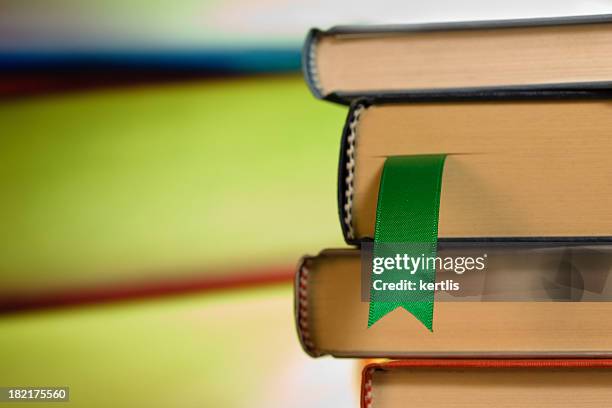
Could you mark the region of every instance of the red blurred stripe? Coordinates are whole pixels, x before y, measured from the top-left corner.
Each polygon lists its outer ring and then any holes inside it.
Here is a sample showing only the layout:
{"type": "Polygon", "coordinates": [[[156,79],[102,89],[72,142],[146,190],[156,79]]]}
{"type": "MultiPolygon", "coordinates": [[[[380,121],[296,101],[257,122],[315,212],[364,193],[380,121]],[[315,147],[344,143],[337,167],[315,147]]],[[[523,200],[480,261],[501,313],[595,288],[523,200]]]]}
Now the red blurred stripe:
{"type": "Polygon", "coordinates": [[[113,302],[127,301],[180,295],[185,294],[234,289],[265,285],[279,284],[292,282],[294,275],[294,266],[290,267],[274,267],[262,269],[245,271],[234,271],[222,275],[194,277],[185,279],[165,280],[160,280],[149,282],[136,282],[102,285],[94,287],[83,287],[58,290],[42,293],[0,293],[0,314],[4,314],[44,309],[113,302]]]}
{"type": "Polygon", "coordinates": [[[214,82],[255,78],[264,79],[290,77],[295,74],[245,74],[208,72],[204,73],[196,72],[117,72],[111,71],[109,72],[80,72],[67,74],[49,73],[0,73],[0,102],[29,97],[34,97],[75,92],[94,91],[108,89],[117,89],[188,83],[214,82]]]}

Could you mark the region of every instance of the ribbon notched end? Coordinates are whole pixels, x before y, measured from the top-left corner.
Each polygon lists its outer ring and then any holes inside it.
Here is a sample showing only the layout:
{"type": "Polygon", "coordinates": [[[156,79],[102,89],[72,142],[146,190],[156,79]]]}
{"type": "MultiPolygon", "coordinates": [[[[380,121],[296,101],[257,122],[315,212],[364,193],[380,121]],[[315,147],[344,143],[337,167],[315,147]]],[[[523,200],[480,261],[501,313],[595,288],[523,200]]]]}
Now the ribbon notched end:
{"type": "Polygon", "coordinates": [[[418,302],[399,303],[391,302],[371,302],[370,305],[368,319],[368,329],[383,317],[392,311],[399,307],[404,309],[411,314],[426,327],[429,331],[433,333],[433,302],[426,301],[422,301],[418,302]]]}

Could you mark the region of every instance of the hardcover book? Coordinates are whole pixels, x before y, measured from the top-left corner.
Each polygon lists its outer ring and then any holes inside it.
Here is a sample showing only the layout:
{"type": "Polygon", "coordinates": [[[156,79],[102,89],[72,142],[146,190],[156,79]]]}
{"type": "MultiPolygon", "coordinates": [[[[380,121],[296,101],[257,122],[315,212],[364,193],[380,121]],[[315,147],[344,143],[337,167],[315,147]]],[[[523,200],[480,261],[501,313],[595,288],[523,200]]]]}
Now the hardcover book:
{"type": "Polygon", "coordinates": [[[501,239],[580,237],[609,237],[612,231],[612,167],[608,164],[612,149],[612,102],[598,94],[589,94],[588,98],[581,97],[524,95],[524,99],[447,100],[435,102],[416,100],[393,103],[356,103],[349,113],[342,138],[338,182],[338,195],[340,219],[346,242],[357,245],[362,239],[373,238],[380,178],[385,159],[389,156],[447,154],[442,180],[438,232],[439,239],[501,239]]]}
{"type": "Polygon", "coordinates": [[[612,77],[612,17],[607,15],[573,17],[432,24],[365,26],[339,26],[326,31],[312,30],[307,38],[303,53],[303,69],[311,91],[318,97],[345,103],[361,96],[395,93],[404,94],[465,90],[534,89],[562,89],[609,88],[612,77]]]}
{"type": "MultiPolygon", "coordinates": [[[[433,333],[429,331],[406,310],[398,308],[368,329],[369,302],[367,297],[369,282],[364,285],[360,250],[351,249],[328,249],[313,257],[305,257],[298,267],[295,291],[296,326],[304,350],[313,357],[329,354],[339,357],[398,358],[430,356],[503,356],[558,356],[612,356],[612,322],[608,317],[612,312],[612,284],[608,278],[612,257],[612,243],[605,245],[583,246],[579,249],[545,248],[528,256],[504,255],[490,256],[486,270],[466,272],[462,274],[437,272],[437,283],[459,282],[463,290],[455,293],[449,284],[436,291],[435,315],[433,333]],[[565,257],[568,250],[572,252],[570,261],[565,257]]],[[[445,256],[446,249],[439,249],[439,256],[445,256]]]]}
{"type": "Polygon", "coordinates": [[[403,360],[369,364],[364,369],[362,379],[361,408],[381,408],[404,407],[409,400],[412,408],[430,408],[447,406],[479,408],[490,407],[510,408],[519,407],[556,408],[597,408],[612,405],[612,361],[605,359],[578,359],[486,360],[403,360]]]}

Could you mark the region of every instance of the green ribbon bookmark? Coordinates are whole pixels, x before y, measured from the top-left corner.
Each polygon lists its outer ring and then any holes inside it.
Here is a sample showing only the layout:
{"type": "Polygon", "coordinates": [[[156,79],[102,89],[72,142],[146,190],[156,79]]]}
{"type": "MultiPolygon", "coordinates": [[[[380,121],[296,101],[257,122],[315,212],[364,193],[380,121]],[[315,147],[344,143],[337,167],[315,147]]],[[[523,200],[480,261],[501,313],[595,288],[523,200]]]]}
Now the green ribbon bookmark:
{"type": "Polygon", "coordinates": [[[427,257],[437,257],[438,222],[441,186],[445,155],[421,155],[419,156],[395,156],[386,159],[381,177],[377,209],[373,253],[373,261],[387,259],[388,266],[395,265],[383,272],[372,270],[372,284],[377,280],[376,286],[380,288],[383,284],[392,284],[385,286],[393,288],[410,286],[415,290],[376,290],[373,284],[370,288],[370,303],[368,325],[370,327],[388,313],[399,307],[403,307],[425,325],[429,330],[433,331],[434,289],[426,286],[429,282],[435,284],[435,266],[429,269],[425,267],[427,257]],[[406,262],[406,257],[416,260],[421,259],[419,266],[407,268],[412,263],[406,262]],[[394,264],[389,258],[396,259],[394,264]]]}

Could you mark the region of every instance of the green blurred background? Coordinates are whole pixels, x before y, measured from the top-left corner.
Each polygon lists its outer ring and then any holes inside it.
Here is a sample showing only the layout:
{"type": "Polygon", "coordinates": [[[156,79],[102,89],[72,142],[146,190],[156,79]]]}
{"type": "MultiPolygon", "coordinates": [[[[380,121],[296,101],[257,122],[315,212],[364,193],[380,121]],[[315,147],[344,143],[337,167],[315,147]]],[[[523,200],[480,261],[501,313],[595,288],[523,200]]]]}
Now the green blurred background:
{"type": "Polygon", "coordinates": [[[92,92],[61,94],[1,103],[0,120],[5,137],[0,138],[0,179],[3,195],[0,205],[0,223],[3,235],[0,271],[3,277],[3,289],[34,290],[119,279],[130,280],[155,275],[204,273],[228,269],[253,269],[257,266],[290,265],[303,250],[316,250],[320,245],[341,243],[335,207],[335,179],[339,134],[344,120],[344,109],[315,101],[298,76],[288,75],[279,77],[201,80],[183,84],[146,85],[133,89],[115,89],[92,92]],[[52,273],[53,279],[41,281],[40,271],[52,273]]]}
{"type": "Polygon", "coordinates": [[[7,100],[0,103],[0,120],[4,135],[0,140],[0,223],[2,230],[0,257],[1,294],[9,311],[0,315],[0,384],[8,386],[70,385],[72,403],[87,406],[302,406],[290,398],[318,389],[320,401],[350,401],[357,374],[349,362],[319,365],[302,354],[293,327],[291,273],[301,254],[341,244],[335,205],[335,177],[339,134],[344,118],[344,109],[315,101],[296,74],[277,77],[209,79],[178,83],[64,93],[7,100]],[[36,307],[36,299],[80,293],[118,291],[122,288],[171,281],[206,282],[206,277],[266,274],[267,270],[279,271],[275,284],[217,291],[190,289],[183,294],[147,296],[134,301],[127,296],[110,302],[79,302],[62,307],[36,307]],[[25,310],[11,310],[17,299],[35,304],[25,310]]]}

